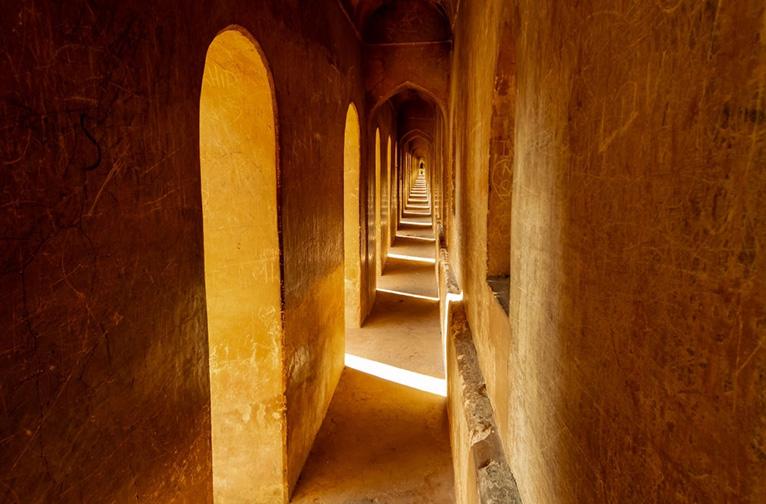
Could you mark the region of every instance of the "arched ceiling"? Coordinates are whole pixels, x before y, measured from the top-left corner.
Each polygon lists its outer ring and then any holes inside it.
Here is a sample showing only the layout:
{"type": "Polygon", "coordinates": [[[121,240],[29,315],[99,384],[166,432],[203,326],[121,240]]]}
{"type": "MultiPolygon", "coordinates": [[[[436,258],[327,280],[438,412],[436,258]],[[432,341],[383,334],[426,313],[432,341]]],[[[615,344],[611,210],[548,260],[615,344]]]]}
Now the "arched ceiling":
{"type": "Polygon", "coordinates": [[[365,41],[375,43],[442,41],[451,39],[451,29],[457,0],[339,0],[365,41]]]}
{"type": "Polygon", "coordinates": [[[427,158],[430,152],[431,147],[431,143],[427,140],[422,137],[415,137],[405,143],[405,149],[417,157],[422,158],[427,158]]]}
{"type": "Polygon", "coordinates": [[[432,99],[418,90],[410,88],[405,88],[395,94],[389,99],[391,102],[395,110],[399,111],[405,104],[412,105],[419,105],[422,107],[428,107],[433,108],[435,105],[432,99]]]}
{"type": "Polygon", "coordinates": [[[396,112],[399,134],[401,138],[410,131],[416,129],[423,131],[433,136],[436,120],[439,109],[435,102],[428,96],[414,89],[405,89],[392,96],[389,100],[396,112]]]}

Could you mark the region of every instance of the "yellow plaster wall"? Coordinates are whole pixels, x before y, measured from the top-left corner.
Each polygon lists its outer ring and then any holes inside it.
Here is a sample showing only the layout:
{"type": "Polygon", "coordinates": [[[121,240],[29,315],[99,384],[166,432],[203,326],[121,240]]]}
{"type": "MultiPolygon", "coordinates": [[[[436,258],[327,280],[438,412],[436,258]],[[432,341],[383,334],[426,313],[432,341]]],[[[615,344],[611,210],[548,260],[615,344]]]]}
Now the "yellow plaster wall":
{"type": "Polygon", "coordinates": [[[285,442],[285,406],[282,347],[283,343],[280,260],[277,214],[276,130],[272,88],[266,64],[254,43],[245,32],[232,29],[219,34],[208,49],[200,103],[200,153],[208,330],[210,350],[211,408],[214,498],[221,503],[279,503],[286,499],[285,442]]]}

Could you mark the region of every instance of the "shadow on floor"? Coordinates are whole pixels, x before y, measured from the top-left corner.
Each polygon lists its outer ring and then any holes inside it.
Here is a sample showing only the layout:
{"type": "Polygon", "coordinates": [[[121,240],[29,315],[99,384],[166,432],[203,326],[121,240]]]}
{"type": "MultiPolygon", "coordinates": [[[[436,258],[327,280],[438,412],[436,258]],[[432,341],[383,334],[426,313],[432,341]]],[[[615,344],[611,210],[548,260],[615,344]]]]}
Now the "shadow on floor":
{"type": "Polygon", "coordinates": [[[430,240],[408,236],[397,235],[389,252],[391,254],[398,254],[412,256],[417,258],[434,259],[435,253],[435,242],[430,240]]]}
{"type": "Polygon", "coordinates": [[[434,238],[433,228],[429,226],[425,226],[412,224],[408,224],[407,222],[401,222],[398,229],[398,235],[407,236],[419,237],[426,238],[434,238]]]}
{"type": "Polygon", "coordinates": [[[395,504],[454,503],[452,466],[445,398],[386,381],[346,367],[342,375],[326,416],[294,493],[292,503],[331,504],[346,504],[368,502],[395,504]]]}
{"type": "Polygon", "coordinates": [[[439,302],[414,298],[378,291],[375,304],[362,329],[347,329],[346,352],[350,354],[379,362],[402,369],[442,379],[444,378],[443,354],[439,322],[439,302]]]}

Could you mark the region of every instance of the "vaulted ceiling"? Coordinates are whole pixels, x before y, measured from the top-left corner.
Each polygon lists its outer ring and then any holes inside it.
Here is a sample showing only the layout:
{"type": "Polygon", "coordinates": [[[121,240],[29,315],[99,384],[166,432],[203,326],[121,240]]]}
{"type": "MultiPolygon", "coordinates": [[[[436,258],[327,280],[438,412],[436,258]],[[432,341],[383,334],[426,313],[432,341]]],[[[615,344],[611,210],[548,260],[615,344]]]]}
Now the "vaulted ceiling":
{"type": "Polygon", "coordinates": [[[451,40],[451,26],[457,0],[339,0],[367,43],[402,43],[451,40]]]}

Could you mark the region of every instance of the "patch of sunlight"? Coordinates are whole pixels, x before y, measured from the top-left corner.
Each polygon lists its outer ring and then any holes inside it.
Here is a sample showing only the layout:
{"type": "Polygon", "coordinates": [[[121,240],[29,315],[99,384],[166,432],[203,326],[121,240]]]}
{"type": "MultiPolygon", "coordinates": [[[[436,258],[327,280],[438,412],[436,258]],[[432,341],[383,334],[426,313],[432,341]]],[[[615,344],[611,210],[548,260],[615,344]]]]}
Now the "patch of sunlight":
{"type": "Polygon", "coordinates": [[[400,291],[396,291],[382,288],[378,288],[375,290],[382,292],[392,294],[420,299],[428,300],[433,301],[439,301],[439,297],[434,297],[422,295],[406,292],[400,291]]]}
{"type": "Polygon", "coordinates": [[[392,382],[429,393],[446,397],[447,391],[446,380],[440,379],[406,370],[346,353],[345,356],[345,365],[350,368],[392,382]]]}
{"type": "Polygon", "coordinates": [[[417,236],[397,233],[395,237],[401,238],[426,241],[432,242],[435,242],[435,238],[417,236]]]}
{"type": "MultiPolygon", "coordinates": [[[[449,322],[450,304],[456,302],[461,302],[463,299],[463,292],[462,290],[458,293],[452,293],[448,292],[446,295],[445,302],[444,312],[446,315],[443,320],[442,335],[447,335],[449,330],[449,322]]],[[[447,369],[446,356],[446,349],[445,352],[445,369],[447,369]]]]}
{"type": "Polygon", "coordinates": [[[435,259],[431,258],[415,256],[395,253],[389,253],[387,258],[392,258],[396,259],[412,261],[417,262],[421,262],[426,263],[435,264],[435,259]]]}

